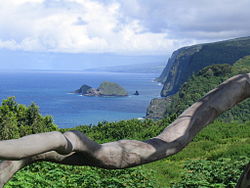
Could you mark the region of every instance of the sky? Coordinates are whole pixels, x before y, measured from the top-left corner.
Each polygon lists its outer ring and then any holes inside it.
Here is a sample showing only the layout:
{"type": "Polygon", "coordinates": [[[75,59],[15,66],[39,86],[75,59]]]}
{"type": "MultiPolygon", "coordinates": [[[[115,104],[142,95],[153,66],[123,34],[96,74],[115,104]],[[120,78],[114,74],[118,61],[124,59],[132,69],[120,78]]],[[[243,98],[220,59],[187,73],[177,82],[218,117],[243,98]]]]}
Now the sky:
{"type": "Polygon", "coordinates": [[[166,58],[170,56],[173,51],[181,47],[200,43],[209,42],[246,36],[250,36],[250,26],[249,22],[250,14],[249,8],[250,4],[249,0],[158,0],[1,0],[0,13],[0,67],[5,68],[78,69],[82,67],[89,67],[126,64],[149,62],[148,59],[153,62],[164,62],[166,58]]]}

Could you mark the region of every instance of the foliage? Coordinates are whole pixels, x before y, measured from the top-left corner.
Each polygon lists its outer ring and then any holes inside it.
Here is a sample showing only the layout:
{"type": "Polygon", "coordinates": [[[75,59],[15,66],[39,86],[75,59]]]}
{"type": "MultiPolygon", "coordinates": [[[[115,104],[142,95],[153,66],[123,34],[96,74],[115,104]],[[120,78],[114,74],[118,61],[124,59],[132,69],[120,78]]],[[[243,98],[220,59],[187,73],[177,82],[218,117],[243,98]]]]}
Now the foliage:
{"type": "Polygon", "coordinates": [[[17,173],[14,177],[6,186],[6,188],[11,187],[29,188],[33,187],[37,188],[50,187],[56,188],[57,187],[86,187],[101,188],[105,187],[110,188],[115,188],[136,187],[140,188],[147,187],[154,187],[155,182],[154,178],[153,171],[144,171],[141,167],[122,170],[107,170],[95,168],[70,166],[60,165],[43,162],[37,164],[26,167],[25,169],[17,173]]]}
{"type": "Polygon", "coordinates": [[[3,101],[0,107],[0,138],[1,140],[17,138],[27,135],[37,133],[44,132],[53,131],[57,129],[57,126],[54,124],[51,116],[47,116],[43,117],[40,113],[39,111],[39,107],[33,103],[29,106],[27,107],[23,105],[19,104],[17,104],[14,97],[11,97],[3,101]]]}
{"type": "Polygon", "coordinates": [[[186,161],[184,167],[186,170],[182,175],[182,180],[171,187],[175,188],[191,188],[189,187],[196,188],[204,187],[215,188],[221,188],[225,187],[230,188],[234,188],[238,179],[242,172],[246,164],[249,162],[250,158],[244,157],[239,157],[236,161],[229,158],[222,158],[218,160],[213,161],[209,160],[194,160],[186,161]]]}
{"type": "Polygon", "coordinates": [[[167,118],[158,121],[154,121],[149,119],[143,120],[134,119],[130,120],[124,120],[116,122],[99,122],[96,126],[92,126],[84,125],[68,129],[59,129],[63,132],[70,130],[77,130],[82,132],[86,134],[91,138],[96,141],[100,143],[108,142],[116,140],[125,139],[135,139],[142,140],[150,138],[155,136],[161,132],[166,126],[167,125],[171,123],[176,117],[175,115],[172,115],[167,118]]]}
{"type": "MultiPolygon", "coordinates": [[[[144,167],[151,169],[153,169],[158,172],[157,179],[158,184],[162,187],[171,187],[174,185],[184,181],[183,179],[186,173],[189,173],[188,169],[185,166],[191,161],[195,160],[201,161],[199,160],[205,161],[209,163],[223,160],[225,158],[233,163],[240,163],[242,159],[246,159],[250,156],[250,137],[249,139],[250,131],[250,122],[247,122],[240,124],[236,122],[230,123],[225,123],[220,121],[216,121],[211,124],[200,132],[187,147],[186,147],[180,152],[174,155],[163,160],[148,164],[144,167]]],[[[222,173],[229,178],[231,172],[226,169],[222,173]]],[[[235,166],[235,170],[241,173],[242,167],[240,166],[235,166]]],[[[236,183],[240,173],[235,175],[234,184],[236,183]]],[[[245,160],[242,163],[243,166],[248,162],[245,160]]],[[[207,178],[210,178],[211,173],[207,178]]],[[[192,179],[190,176],[190,182],[192,179]]],[[[201,174],[204,172],[200,172],[201,174]]]]}

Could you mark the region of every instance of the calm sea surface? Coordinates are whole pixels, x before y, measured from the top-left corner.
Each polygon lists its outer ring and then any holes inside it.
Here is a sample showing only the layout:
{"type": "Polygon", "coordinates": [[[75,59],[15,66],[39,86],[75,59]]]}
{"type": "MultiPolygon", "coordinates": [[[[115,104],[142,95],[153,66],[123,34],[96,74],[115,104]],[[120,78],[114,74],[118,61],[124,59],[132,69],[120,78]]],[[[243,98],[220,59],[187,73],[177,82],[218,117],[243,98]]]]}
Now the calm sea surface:
{"type": "Polygon", "coordinates": [[[161,88],[158,84],[152,81],[152,80],[159,75],[151,73],[121,73],[99,72],[53,72],[38,71],[34,72],[0,72],[0,100],[4,99],[10,96],[15,96],[18,103],[29,105],[33,102],[40,106],[40,110],[43,115],[52,115],[55,122],[60,128],[67,128],[85,124],[96,124],[100,121],[115,121],[142,117],[145,116],[146,109],[151,99],[159,96],[161,88]],[[102,81],[111,81],[119,84],[125,88],[129,93],[129,97],[92,97],[82,96],[75,94],[70,94],[70,92],[76,90],[83,84],[87,84],[93,87],[98,87],[102,81]],[[138,96],[132,95],[137,89],[141,95],[138,96]]]}

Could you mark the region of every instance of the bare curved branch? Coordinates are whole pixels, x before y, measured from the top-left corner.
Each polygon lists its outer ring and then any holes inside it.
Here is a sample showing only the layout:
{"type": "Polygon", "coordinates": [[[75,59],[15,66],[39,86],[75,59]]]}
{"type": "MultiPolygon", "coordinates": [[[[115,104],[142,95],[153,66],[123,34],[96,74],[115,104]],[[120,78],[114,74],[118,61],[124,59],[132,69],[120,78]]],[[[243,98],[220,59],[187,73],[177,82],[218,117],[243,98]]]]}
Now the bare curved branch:
{"type": "Polygon", "coordinates": [[[146,141],[128,140],[122,140],[114,142],[99,144],[91,140],[79,131],[70,131],[63,134],[59,132],[54,132],[30,135],[18,139],[12,140],[0,141],[0,159],[7,160],[19,160],[17,161],[6,161],[1,163],[0,168],[0,183],[3,184],[7,182],[16,171],[29,164],[38,161],[50,161],[58,163],[73,165],[84,165],[93,166],[110,169],[125,168],[136,166],[158,160],[177,153],[183,149],[187,144],[191,142],[195,135],[202,129],[222,113],[250,96],[250,73],[235,76],[224,82],[215,89],[211,91],[204,97],[187,109],[171,124],[159,135],[146,141]]]}

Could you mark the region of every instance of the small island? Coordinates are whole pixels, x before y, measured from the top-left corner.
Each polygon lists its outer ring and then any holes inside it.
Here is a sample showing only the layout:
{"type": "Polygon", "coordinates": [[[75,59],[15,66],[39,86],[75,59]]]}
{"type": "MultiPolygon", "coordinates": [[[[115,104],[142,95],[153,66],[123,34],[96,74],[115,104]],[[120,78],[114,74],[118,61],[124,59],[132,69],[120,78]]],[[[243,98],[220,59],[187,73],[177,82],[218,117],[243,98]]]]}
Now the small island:
{"type": "Polygon", "coordinates": [[[106,82],[102,82],[98,88],[94,88],[90,86],[86,85],[83,85],[78,89],[73,92],[76,93],[86,96],[128,96],[128,92],[122,87],[116,83],[112,82],[104,81],[106,82]]]}

